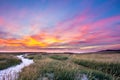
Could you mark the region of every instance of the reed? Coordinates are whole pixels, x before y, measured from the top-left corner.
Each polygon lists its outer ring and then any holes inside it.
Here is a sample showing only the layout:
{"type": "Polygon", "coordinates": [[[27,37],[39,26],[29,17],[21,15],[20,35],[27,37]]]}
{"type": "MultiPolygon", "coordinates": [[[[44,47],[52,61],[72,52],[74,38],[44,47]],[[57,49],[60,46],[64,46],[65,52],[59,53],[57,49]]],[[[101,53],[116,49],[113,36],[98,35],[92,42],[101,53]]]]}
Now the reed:
{"type": "Polygon", "coordinates": [[[19,59],[14,55],[10,55],[0,54],[0,70],[7,68],[11,66],[13,66],[21,63],[22,61],[19,59]]]}

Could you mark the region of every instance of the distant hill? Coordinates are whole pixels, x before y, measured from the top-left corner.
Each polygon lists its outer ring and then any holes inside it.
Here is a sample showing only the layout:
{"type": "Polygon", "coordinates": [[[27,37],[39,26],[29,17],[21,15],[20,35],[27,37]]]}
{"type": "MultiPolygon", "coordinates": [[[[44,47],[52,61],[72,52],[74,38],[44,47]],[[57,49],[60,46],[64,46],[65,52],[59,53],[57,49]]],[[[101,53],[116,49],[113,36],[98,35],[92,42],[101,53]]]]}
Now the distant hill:
{"type": "Polygon", "coordinates": [[[120,53],[120,50],[115,50],[107,49],[109,50],[104,50],[96,52],[94,53],[120,53]]]}
{"type": "Polygon", "coordinates": [[[98,52],[104,52],[111,53],[115,52],[113,53],[120,53],[120,50],[113,50],[107,49],[109,50],[103,50],[98,52]]]}

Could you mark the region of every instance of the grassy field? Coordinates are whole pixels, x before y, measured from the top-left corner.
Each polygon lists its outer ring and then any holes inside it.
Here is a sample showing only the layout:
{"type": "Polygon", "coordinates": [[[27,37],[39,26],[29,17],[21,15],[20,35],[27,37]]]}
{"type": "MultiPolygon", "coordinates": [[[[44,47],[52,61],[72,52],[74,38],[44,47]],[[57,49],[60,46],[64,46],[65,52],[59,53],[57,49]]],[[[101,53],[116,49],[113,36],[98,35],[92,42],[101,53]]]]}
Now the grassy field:
{"type": "Polygon", "coordinates": [[[9,54],[0,54],[0,70],[7,68],[11,66],[17,65],[17,64],[21,63],[21,59],[20,61],[15,55],[9,54]]]}
{"type": "Polygon", "coordinates": [[[120,53],[113,52],[111,53],[107,52],[109,53],[104,52],[106,53],[100,52],[102,53],[96,54],[97,53],[89,54],[30,54],[27,56],[26,57],[34,60],[35,63],[29,66],[24,68],[20,74],[18,80],[85,80],[85,76],[86,78],[87,76],[88,80],[120,80],[120,58],[120,53]]]}

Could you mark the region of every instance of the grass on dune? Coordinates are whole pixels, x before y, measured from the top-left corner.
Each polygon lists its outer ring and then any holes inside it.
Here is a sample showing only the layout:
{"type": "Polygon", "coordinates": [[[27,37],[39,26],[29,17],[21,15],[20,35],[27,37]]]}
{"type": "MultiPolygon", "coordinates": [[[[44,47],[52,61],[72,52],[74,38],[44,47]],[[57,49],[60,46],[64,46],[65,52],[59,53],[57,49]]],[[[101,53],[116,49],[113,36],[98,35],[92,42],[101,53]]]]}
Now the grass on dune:
{"type": "Polygon", "coordinates": [[[22,62],[20,59],[19,59],[14,55],[12,55],[0,54],[0,70],[7,68],[11,66],[13,66],[22,62]]]}

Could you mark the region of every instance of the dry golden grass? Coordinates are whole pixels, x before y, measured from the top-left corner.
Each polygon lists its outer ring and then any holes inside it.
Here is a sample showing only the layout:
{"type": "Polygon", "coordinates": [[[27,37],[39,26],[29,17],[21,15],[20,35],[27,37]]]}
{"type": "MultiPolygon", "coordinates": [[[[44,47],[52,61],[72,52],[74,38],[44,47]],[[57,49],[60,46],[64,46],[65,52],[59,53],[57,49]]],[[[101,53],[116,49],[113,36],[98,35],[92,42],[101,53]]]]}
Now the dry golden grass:
{"type": "MultiPolygon", "coordinates": [[[[21,73],[20,72],[19,80],[44,80],[41,78],[45,77],[45,75],[49,73],[50,75],[54,73],[54,79],[50,79],[53,80],[78,80],[73,78],[75,78],[75,76],[80,72],[78,71],[82,71],[90,77],[92,75],[94,75],[90,78],[93,78],[95,76],[99,76],[99,79],[97,80],[104,80],[102,79],[112,80],[111,75],[108,76],[107,74],[100,71],[95,70],[85,67],[81,65],[78,65],[73,62],[73,59],[84,59],[89,60],[93,58],[95,60],[99,59],[98,62],[100,59],[100,57],[105,60],[106,59],[108,59],[104,57],[108,57],[110,58],[114,55],[110,56],[108,54],[104,54],[106,55],[104,56],[100,54],[79,54],[81,55],[73,54],[74,55],[66,54],[57,54],[59,56],[64,56],[69,58],[66,60],[64,60],[53,58],[50,57],[55,55],[56,58],[56,54],[47,54],[49,55],[42,55],[42,58],[41,59],[35,58],[34,57],[34,61],[35,63],[23,69],[21,73]]],[[[115,56],[118,56],[118,54],[116,55],[115,53],[115,56]]],[[[33,54],[32,56],[34,56],[33,54]]],[[[112,61],[114,61],[113,59],[112,61]]],[[[50,80],[49,78],[48,80],[50,80]]]]}
{"type": "Polygon", "coordinates": [[[48,57],[38,60],[34,60],[35,62],[35,63],[23,69],[24,70],[20,73],[19,80],[38,80],[36,79],[41,78],[42,75],[42,78],[45,73],[50,73],[55,72],[56,74],[60,74],[60,72],[65,70],[69,71],[78,70],[79,66],[80,65],[73,65],[75,64],[67,61],[62,62],[64,61],[55,60],[48,57]],[[36,76],[33,76],[34,75],[36,76]]]}
{"type": "Polygon", "coordinates": [[[0,54],[0,69],[4,69],[9,67],[20,63],[22,61],[20,60],[19,60],[16,56],[8,54],[0,54]]]}
{"type": "Polygon", "coordinates": [[[120,63],[120,54],[118,53],[108,54],[110,53],[105,54],[107,53],[104,53],[100,54],[84,54],[74,55],[70,58],[74,58],[79,59],[92,61],[105,62],[119,63],[120,63]]]}
{"type": "Polygon", "coordinates": [[[17,59],[18,58],[14,56],[9,54],[0,54],[0,60],[9,59],[13,58],[17,59]]]}

